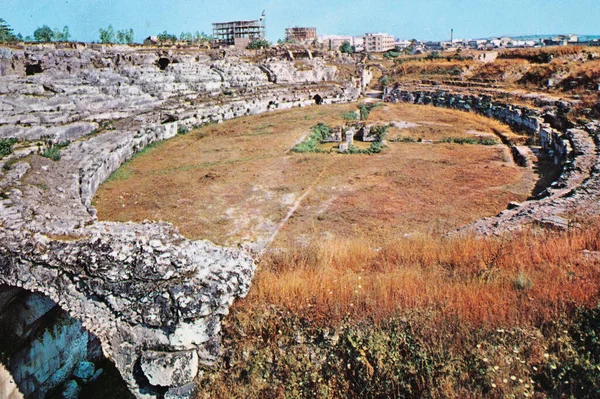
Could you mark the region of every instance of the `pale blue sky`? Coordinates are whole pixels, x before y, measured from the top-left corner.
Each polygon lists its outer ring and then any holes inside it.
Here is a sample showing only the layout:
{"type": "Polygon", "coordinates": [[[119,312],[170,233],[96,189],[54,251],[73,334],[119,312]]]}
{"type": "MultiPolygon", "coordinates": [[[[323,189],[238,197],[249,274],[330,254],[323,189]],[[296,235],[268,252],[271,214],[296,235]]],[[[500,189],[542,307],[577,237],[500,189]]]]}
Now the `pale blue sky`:
{"type": "Polygon", "coordinates": [[[454,28],[456,38],[470,38],[509,35],[569,33],[586,34],[600,34],[600,0],[348,0],[232,0],[228,1],[184,0],[0,0],[0,16],[10,24],[16,33],[31,35],[36,28],[44,24],[56,29],[68,24],[73,38],[82,41],[98,41],[98,28],[112,24],[115,29],[133,28],[136,41],[165,30],[178,35],[183,31],[212,33],[212,22],[258,18],[264,8],[267,16],[266,24],[268,40],[274,41],[284,36],[284,28],[291,26],[315,26],[320,34],[346,34],[361,35],[367,32],[386,32],[402,39],[440,40],[449,37],[450,28],[454,28]]]}

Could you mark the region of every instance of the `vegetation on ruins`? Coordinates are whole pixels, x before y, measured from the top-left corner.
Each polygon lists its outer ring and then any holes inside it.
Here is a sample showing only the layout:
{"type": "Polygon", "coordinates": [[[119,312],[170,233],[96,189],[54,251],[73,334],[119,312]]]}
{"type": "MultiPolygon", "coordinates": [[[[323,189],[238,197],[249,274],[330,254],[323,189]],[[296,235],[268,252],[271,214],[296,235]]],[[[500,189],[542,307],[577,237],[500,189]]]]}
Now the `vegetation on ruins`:
{"type": "Polygon", "coordinates": [[[47,147],[41,155],[44,157],[51,159],[54,161],[59,161],[61,158],[61,149],[66,147],[70,145],[70,141],[67,141],[59,143],[53,143],[49,141],[46,143],[47,147]]]}
{"type": "Polygon", "coordinates": [[[4,138],[0,139],[0,159],[9,155],[12,153],[13,145],[17,142],[17,138],[4,138]]]}
{"type": "Polygon", "coordinates": [[[330,136],[331,132],[331,128],[323,123],[321,122],[311,128],[311,134],[301,143],[293,147],[292,151],[297,153],[314,152],[323,152],[318,147],[321,142],[325,139],[330,136]]]}
{"type": "Polygon", "coordinates": [[[377,107],[382,106],[382,103],[363,103],[358,106],[358,107],[360,114],[360,119],[364,121],[368,119],[370,113],[373,109],[377,107]]]}

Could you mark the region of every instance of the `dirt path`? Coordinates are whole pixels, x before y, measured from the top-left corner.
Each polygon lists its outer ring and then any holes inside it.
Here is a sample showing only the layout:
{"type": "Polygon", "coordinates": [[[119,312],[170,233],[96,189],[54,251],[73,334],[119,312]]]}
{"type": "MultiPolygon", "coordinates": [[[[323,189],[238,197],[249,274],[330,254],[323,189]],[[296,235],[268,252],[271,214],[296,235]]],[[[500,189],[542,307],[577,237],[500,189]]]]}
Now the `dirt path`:
{"type": "Polygon", "coordinates": [[[299,208],[302,203],[307,196],[311,194],[318,182],[324,175],[331,165],[333,164],[334,160],[333,160],[327,164],[315,178],[312,182],[306,189],[304,193],[296,200],[290,208],[286,215],[277,226],[276,228],[266,241],[265,239],[262,248],[258,251],[262,254],[277,237],[280,231],[299,208]]]}

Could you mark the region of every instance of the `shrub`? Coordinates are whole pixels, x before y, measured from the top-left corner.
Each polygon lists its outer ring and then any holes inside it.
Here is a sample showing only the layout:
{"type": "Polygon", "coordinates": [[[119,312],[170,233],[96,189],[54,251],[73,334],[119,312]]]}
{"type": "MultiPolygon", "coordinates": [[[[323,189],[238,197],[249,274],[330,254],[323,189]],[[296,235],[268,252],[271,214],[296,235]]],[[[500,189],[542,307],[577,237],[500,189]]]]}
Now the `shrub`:
{"type": "Polygon", "coordinates": [[[396,58],[400,56],[400,52],[395,51],[391,50],[390,50],[383,54],[386,59],[392,59],[396,58]]]}
{"type": "Polygon", "coordinates": [[[370,134],[374,136],[376,141],[380,142],[384,140],[387,134],[388,129],[390,125],[379,125],[371,128],[370,134]]]}
{"type": "Polygon", "coordinates": [[[355,112],[349,111],[350,112],[346,112],[342,115],[344,120],[348,120],[353,121],[358,120],[358,116],[355,112]]]}
{"type": "Polygon", "coordinates": [[[179,125],[177,131],[177,132],[179,135],[183,135],[189,133],[189,129],[185,126],[183,125],[179,125]]]}
{"type": "Polygon", "coordinates": [[[0,159],[11,154],[13,145],[17,142],[17,139],[13,138],[7,138],[3,139],[0,139],[0,159]]]}

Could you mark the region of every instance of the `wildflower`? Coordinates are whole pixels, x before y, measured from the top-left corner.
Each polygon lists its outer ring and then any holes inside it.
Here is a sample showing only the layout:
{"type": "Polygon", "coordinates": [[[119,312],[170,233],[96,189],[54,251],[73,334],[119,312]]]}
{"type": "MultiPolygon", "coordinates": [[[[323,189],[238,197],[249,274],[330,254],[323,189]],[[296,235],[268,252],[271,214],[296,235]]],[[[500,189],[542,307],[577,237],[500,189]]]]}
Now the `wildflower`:
{"type": "Polygon", "coordinates": [[[510,376],[510,378],[513,382],[514,381],[517,379],[515,376],[510,376]]]}
{"type": "Polygon", "coordinates": [[[496,388],[496,384],[494,383],[491,384],[492,388],[496,388]]]}

